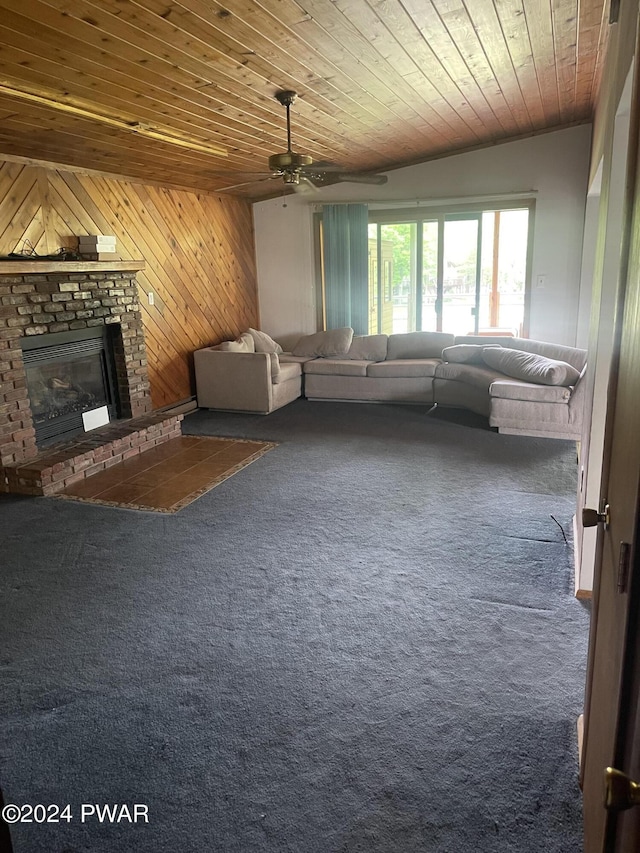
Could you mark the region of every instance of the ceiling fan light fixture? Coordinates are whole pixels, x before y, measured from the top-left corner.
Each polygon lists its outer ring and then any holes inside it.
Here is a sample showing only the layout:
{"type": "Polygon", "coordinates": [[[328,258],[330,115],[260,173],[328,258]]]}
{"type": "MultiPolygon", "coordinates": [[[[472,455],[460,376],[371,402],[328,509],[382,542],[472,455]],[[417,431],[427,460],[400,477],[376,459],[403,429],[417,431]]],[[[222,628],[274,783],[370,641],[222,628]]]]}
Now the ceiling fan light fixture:
{"type": "Polygon", "coordinates": [[[299,185],[300,181],[300,172],[293,170],[291,171],[285,171],[282,176],[285,184],[294,185],[299,185]]]}

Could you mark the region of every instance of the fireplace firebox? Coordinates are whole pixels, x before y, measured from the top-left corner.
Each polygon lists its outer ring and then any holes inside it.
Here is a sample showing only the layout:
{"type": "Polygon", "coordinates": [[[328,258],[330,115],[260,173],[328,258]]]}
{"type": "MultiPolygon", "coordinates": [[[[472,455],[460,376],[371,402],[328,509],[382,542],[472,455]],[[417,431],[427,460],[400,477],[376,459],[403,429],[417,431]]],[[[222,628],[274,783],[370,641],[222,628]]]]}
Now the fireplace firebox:
{"type": "Polygon", "coordinates": [[[119,406],[113,349],[113,326],[103,326],[70,332],[48,334],[25,338],[21,342],[28,390],[37,444],[40,448],[70,438],[85,430],[87,414],[106,407],[109,421],[119,416],[119,406]]]}

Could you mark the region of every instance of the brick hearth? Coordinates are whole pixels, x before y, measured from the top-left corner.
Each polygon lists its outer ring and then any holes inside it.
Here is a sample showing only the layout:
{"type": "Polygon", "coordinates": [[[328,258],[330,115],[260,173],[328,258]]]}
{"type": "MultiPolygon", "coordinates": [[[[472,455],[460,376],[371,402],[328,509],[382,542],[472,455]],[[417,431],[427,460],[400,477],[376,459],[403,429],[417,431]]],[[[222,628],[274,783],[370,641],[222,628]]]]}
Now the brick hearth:
{"type": "Polygon", "coordinates": [[[144,262],[18,262],[0,262],[0,491],[28,494],[53,494],[78,480],[180,434],[181,415],[153,414],[147,370],[146,350],[135,275],[144,262]],[[21,346],[22,337],[82,329],[107,324],[116,327],[114,352],[122,418],[106,427],[86,433],[78,438],[40,451],[37,447],[21,346]]]}
{"type": "Polygon", "coordinates": [[[124,421],[119,420],[103,428],[94,430],[75,440],[56,445],[47,451],[39,454],[32,460],[13,466],[7,466],[3,469],[6,482],[5,492],[48,496],[59,492],[77,482],[182,434],[180,425],[183,415],[152,414],[124,421]]]}

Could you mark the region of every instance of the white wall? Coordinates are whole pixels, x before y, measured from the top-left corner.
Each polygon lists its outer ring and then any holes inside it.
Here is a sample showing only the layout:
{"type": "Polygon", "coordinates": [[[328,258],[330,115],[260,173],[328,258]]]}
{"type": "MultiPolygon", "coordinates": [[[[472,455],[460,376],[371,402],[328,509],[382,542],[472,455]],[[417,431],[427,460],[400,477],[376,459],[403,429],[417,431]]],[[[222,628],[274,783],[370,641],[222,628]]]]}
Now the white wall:
{"type": "Polygon", "coordinates": [[[317,332],[315,301],[315,267],[313,243],[312,212],[307,202],[297,196],[293,195],[253,205],[259,305],[261,328],[286,346],[293,345],[301,335],[317,332]]]}
{"type": "Polygon", "coordinates": [[[589,162],[591,125],[584,125],[388,172],[389,181],[383,188],[348,183],[326,188],[311,196],[293,195],[254,204],[254,215],[259,296],[262,329],[286,344],[319,328],[315,311],[312,216],[314,205],[335,201],[366,201],[371,202],[470,198],[480,196],[535,191],[536,204],[530,323],[530,337],[575,346],[578,318],[583,230],[589,162]],[[545,284],[537,286],[541,276],[545,284]]]}
{"type": "Polygon", "coordinates": [[[588,345],[592,306],[592,292],[596,255],[596,243],[598,235],[600,204],[600,185],[596,178],[595,183],[590,187],[586,202],[580,287],[577,324],[576,346],[587,349],[588,345]]]}

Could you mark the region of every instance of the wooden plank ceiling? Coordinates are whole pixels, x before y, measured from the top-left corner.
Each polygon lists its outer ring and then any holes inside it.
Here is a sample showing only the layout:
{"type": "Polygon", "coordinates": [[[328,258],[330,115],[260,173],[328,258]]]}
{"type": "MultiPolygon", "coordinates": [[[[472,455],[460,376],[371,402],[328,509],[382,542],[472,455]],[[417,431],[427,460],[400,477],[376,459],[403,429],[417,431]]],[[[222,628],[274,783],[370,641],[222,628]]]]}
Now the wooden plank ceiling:
{"type": "Polygon", "coordinates": [[[230,193],[252,199],[269,197],[282,186],[268,175],[267,157],[286,150],[285,111],[273,96],[281,88],[300,94],[292,109],[293,149],[354,171],[382,171],[459,151],[591,120],[608,33],[606,0],[305,0],[230,0],[226,5],[215,0],[0,0],[0,154],[91,170],[181,188],[230,193]],[[140,131],[162,133],[166,138],[151,138],[140,131]]]}

